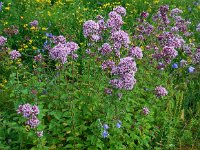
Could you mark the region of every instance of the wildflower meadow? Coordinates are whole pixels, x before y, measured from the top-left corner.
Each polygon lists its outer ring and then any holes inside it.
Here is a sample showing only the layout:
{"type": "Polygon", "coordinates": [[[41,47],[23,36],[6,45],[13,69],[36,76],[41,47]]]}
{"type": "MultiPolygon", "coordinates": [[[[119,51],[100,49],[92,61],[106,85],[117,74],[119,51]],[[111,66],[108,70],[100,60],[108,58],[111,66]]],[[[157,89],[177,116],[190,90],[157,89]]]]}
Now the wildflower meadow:
{"type": "Polygon", "coordinates": [[[200,150],[200,0],[194,0],[79,0],[0,0],[0,150],[127,150],[200,150]]]}

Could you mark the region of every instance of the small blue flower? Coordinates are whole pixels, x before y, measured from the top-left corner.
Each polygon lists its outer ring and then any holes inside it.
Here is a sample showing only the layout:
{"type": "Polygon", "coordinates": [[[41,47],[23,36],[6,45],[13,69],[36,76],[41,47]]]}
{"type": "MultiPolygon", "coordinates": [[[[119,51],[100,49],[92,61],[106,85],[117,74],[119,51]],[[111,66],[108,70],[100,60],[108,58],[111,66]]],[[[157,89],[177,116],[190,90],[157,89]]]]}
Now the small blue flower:
{"type": "Polygon", "coordinates": [[[188,72],[190,73],[194,72],[195,68],[191,66],[188,68],[188,72]]]}
{"type": "Polygon", "coordinates": [[[102,134],[103,138],[107,138],[109,134],[108,134],[107,130],[104,130],[102,134]]]}
{"type": "Polygon", "coordinates": [[[119,119],[118,122],[116,125],[117,128],[121,128],[122,123],[119,119]]]}
{"type": "Polygon", "coordinates": [[[52,33],[46,33],[46,35],[48,38],[52,38],[53,37],[52,33]]]}
{"type": "Polygon", "coordinates": [[[109,126],[106,124],[103,125],[104,130],[108,130],[109,126]]]}
{"type": "Polygon", "coordinates": [[[172,68],[177,69],[178,68],[178,64],[176,63],[175,62],[172,66],[172,68]]]}

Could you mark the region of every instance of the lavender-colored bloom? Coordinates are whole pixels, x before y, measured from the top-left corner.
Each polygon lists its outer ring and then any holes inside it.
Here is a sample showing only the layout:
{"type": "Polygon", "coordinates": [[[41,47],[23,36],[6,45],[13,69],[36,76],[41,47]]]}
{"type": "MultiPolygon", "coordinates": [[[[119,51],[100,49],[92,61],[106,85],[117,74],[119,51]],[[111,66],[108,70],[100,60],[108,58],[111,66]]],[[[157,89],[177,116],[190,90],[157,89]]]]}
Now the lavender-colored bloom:
{"type": "Polygon", "coordinates": [[[191,66],[188,68],[188,72],[191,73],[195,71],[195,68],[191,66]]]}
{"type": "Polygon", "coordinates": [[[37,136],[40,137],[38,138],[43,137],[43,131],[37,131],[37,136]]]}
{"type": "Polygon", "coordinates": [[[14,50],[9,53],[11,59],[13,59],[13,60],[18,58],[21,57],[21,53],[20,55],[19,51],[14,50]]]}
{"type": "Polygon", "coordinates": [[[168,94],[167,90],[163,87],[161,86],[157,86],[155,89],[156,94],[158,97],[162,97],[167,95],[168,94]]]}
{"type": "Polygon", "coordinates": [[[110,60],[107,60],[103,62],[102,65],[102,69],[104,70],[108,69],[112,70],[113,67],[115,67],[115,62],[114,62],[110,60]]]}
{"type": "Polygon", "coordinates": [[[131,47],[129,51],[129,55],[130,57],[134,57],[138,59],[140,59],[144,56],[143,55],[142,51],[140,47],[133,47],[135,46],[131,47]]]}
{"type": "Polygon", "coordinates": [[[125,16],[126,14],[126,9],[124,7],[120,6],[117,7],[112,10],[114,11],[121,15],[121,16],[125,16]]]}
{"type": "Polygon", "coordinates": [[[107,130],[104,130],[102,133],[103,138],[107,138],[108,136],[109,135],[107,130]]]}
{"type": "Polygon", "coordinates": [[[38,22],[39,21],[35,20],[29,23],[31,27],[37,27],[38,26],[38,22]]]}
{"type": "Polygon", "coordinates": [[[0,36],[0,46],[4,45],[7,41],[7,38],[6,38],[2,36],[0,36]]]}
{"type": "Polygon", "coordinates": [[[92,35],[91,35],[90,39],[95,42],[99,41],[101,38],[98,34],[94,34],[92,35]]]}
{"type": "Polygon", "coordinates": [[[144,115],[148,115],[150,112],[148,108],[146,107],[145,106],[142,110],[144,115]]]}
{"type": "Polygon", "coordinates": [[[178,64],[176,63],[175,62],[172,66],[172,68],[177,69],[178,68],[178,64]]]}

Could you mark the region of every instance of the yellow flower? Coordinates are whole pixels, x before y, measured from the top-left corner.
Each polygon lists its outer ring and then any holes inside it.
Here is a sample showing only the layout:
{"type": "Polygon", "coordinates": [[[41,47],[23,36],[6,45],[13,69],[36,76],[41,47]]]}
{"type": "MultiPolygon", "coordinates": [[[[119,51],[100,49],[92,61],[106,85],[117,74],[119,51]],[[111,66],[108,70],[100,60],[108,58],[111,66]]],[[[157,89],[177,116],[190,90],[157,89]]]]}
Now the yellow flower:
{"type": "Polygon", "coordinates": [[[51,15],[50,11],[46,12],[48,13],[48,16],[52,16],[51,15]]]}
{"type": "Polygon", "coordinates": [[[24,24],[23,26],[25,29],[28,25],[29,24],[24,24]]]}
{"type": "Polygon", "coordinates": [[[29,29],[33,30],[36,30],[36,27],[33,26],[29,29]]]}
{"type": "Polygon", "coordinates": [[[32,44],[33,40],[29,40],[29,44],[32,44]]]}
{"type": "Polygon", "coordinates": [[[19,49],[18,50],[18,51],[22,51],[24,49],[21,48],[19,49]]]}
{"type": "Polygon", "coordinates": [[[154,0],[153,2],[154,4],[158,4],[159,2],[159,0],[154,0]]]}
{"type": "Polygon", "coordinates": [[[19,18],[24,19],[24,17],[22,16],[19,18]]]}
{"type": "Polygon", "coordinates": [[[5,7],[5,10],[10,10],[10,7],[5,7]]]}
{"type": "Polygon", "coordinates": [[[42,30],[45,31],[47,30],[47,28],[43,27],[42,26],[42,30]]]}
{"type": "Polygon", "coordinates": [[[32,49],[34,50],[38,49],[34,46],[32,46],[32,49]]]}
{"type": "Polygon", "coordinates": [[[8,24],[8,22],[4,22],[4,26],[8,24]]]}
{"type": "Polygon", "coordinates": [[[200,5],[198,5],[198,9],[200,9],[200,5]]]}

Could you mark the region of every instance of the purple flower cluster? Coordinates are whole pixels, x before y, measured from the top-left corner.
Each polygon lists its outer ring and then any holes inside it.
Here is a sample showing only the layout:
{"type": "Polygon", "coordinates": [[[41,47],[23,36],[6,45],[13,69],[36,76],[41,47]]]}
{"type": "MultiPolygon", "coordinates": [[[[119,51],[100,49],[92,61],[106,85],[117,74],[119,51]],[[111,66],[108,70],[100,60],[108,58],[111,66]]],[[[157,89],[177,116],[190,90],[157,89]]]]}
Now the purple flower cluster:
{"type": "Polygon", "coordinates": [[[142,59],[143,55],[142,51],[140,47],[134,47],[134,46],[130,48],[129,51],[129,55],[130,57],[134,57],[138,59],[142,59]]]}
{"type": "Polygon", "coordinates": [[[126,48],[128,48],[130,43],[130,39],[128,33],[124,32],[126,31],[120,30],[119,31],[115,31],[114,34],[113,32],[110,38],[114,43],[114,49],[117,50],[121,50],[119,49],[123,46],[126,48]]]}
{"type": "Polygon", "coordinates": [[[2,10],[3,2],[0,2],[0,12],[2,10]]]}
{"type": "Polygon", "coordinates": [[[200,32],[200,23],[199,23],[196,28],[196,31],[199,32],[200,32]]]}
{"type": "Polygon", "coordinates": [[[102,55],[107,55],[111,53],[112,52],[112,48],[109,43],[104,43],[101,48],[98,49],[102,55]]]}
{"type": "Polygon", "coordinates": [[[51,49],[49,50],[49,54],[52,59],[55,60],[60,60],[62,64],[66,63],[67,61],[67,57],[70,56],[74,59],[75,59],[79,56],[78,55],[73,53],[79,48],[78,44],[77,44],[73,42],[68,42],[66,43],[59,43],[51,49]]]}
{"type": "Polygon", "coordinates": [[[39,124],[40,122],[38,118],[37,117],[38,113],[39,115],[39,110],[38,106],[34,105],[33,106],[28,103],[27,104],[21,105],[20,104],[17,110],[18,114],[22,114],[23,116],[24,117],[28,119],[26,122],[26,125],[28,125],[32,128],[36,128],[39,124]]]}
{"type": "Polygon", "coordinates": [[[163,87],[162,86],[158,86],[155,88],[155,92],[158,97],[166,96],[168,94],[167,90],[163,87]]]}
{"type": "Polygon", "coordinates": [[[39,21],[35,20],[29,23],[31,27],[37,27],[38,26],[38,22],[39,21]]]}
{"type": "Polygon", "coordinates": [[[142,110],[144,115],[148,115],[150,112],[148,108],[146,107],[145,106],[142,110]]]}
{"type": "Polygon", "coordinates": [[[165,46],[162,51],[163,52],[161,52],[163,57],[167,63],[170,63],[171,61],[171,59],[175,58],[178,54],[178,52],[173,48],[175,47],[171,47],[165,46]]]}
{"type": "Polygon", "coordinates": [[[13,60],[18,58],[21,57],[21,53],[20,55],[19,51],[14,50],[9,53],[11,59],[13,59],[13,60]]]}
{"type": "Polygon", "coordinates": [[[147,12],[143,12],[139,15],[143,18],[147,18],[149,15],[149,13],[147,12]]]}
{"type": "Polygon", "coordinates": [[[110,60],[107,60],[103,62],[102,65],[102,69],[105,70],[107,69],[112,70],[113,67],[115,67],[115,62],[114,62],[110,60]]]}
{"type": "Polygon", "coordinates": [[[122,16],[120,15],[116,12],[115,11],[111,11],[109,14],[109,19],[107,21],[107,27],[110,28],[111,28],[111,32],[113,32],[121,29],[122,24],[124,23],[122,19],[122,16]]]}
{"type": "Polygon", "coordinates": [[[34,55],[34,60],[37,62],[41,62],[42,60],[42,56],[43,55],[39,54],[35,56],[34,55]]]}
{"type": "Polygon", "coordinates": [[[43,131],[37,131],[37,136],[39,137],[43,137],[43,131]]]}
{"type": "Polygon", "coordinates": [[[99,24],[92,20],[90,20],[86,21],[83,25],[83,29],[84,37],[87,38],[87,37],[91,39],[92,35],[94,39],[95,35],[97,37],[98,35],[99,37],[98,32],[100,28],[99,24]]]}
{"type": "Polygon", "coordinates": [[[170,13],[171,16],[173,17],[179,15],[177,14],[183,13],[183,11],[177,8],[173,9],[172,9],[170,13]]]}
{"type": "Polygon", "coordinates": [[[6,38],[2,36],[0,36],[0,46],[4,45],[7,41],[7,38],[6,38]]]}
{"type": "Polygon", "coordinates": [[[58,36],[52,36],[52,42],[57,45],[57,44],[62,43],[60,44],[65,44],[66,42],[66,38],[64,36],[60,35],[58,36]]]}
{"type": "Polygon", "coordinates": [[[196,64],[200,64],[200,48],[197,48],[196,52],[193,56],[193,63],[196,64]]]}
{"type": "Polygon", "coordinates": [[[118,66],[112,68],[112,71],[111,71],[113,75],[118,75],[119,77],[120,78],[110,80],[110,83],[113,87],[121,89],[123,88],[124,89],[129,90],[133,89],[135,82],[136,84],[136,78],[135,80],[134,75],[137,70],[135,60],[134,62],[133,58],[129,57],[125,57],[125,58],[120,59],[120,64],[119,62],[118,66]]]}
{"type": "Polygon", "coordinates": [[[120,6],[117,7],[112,10],[114,11],[121,15],[121,16],[125,16],[126,14],[126,9],[124,7],[120,6]]]}

